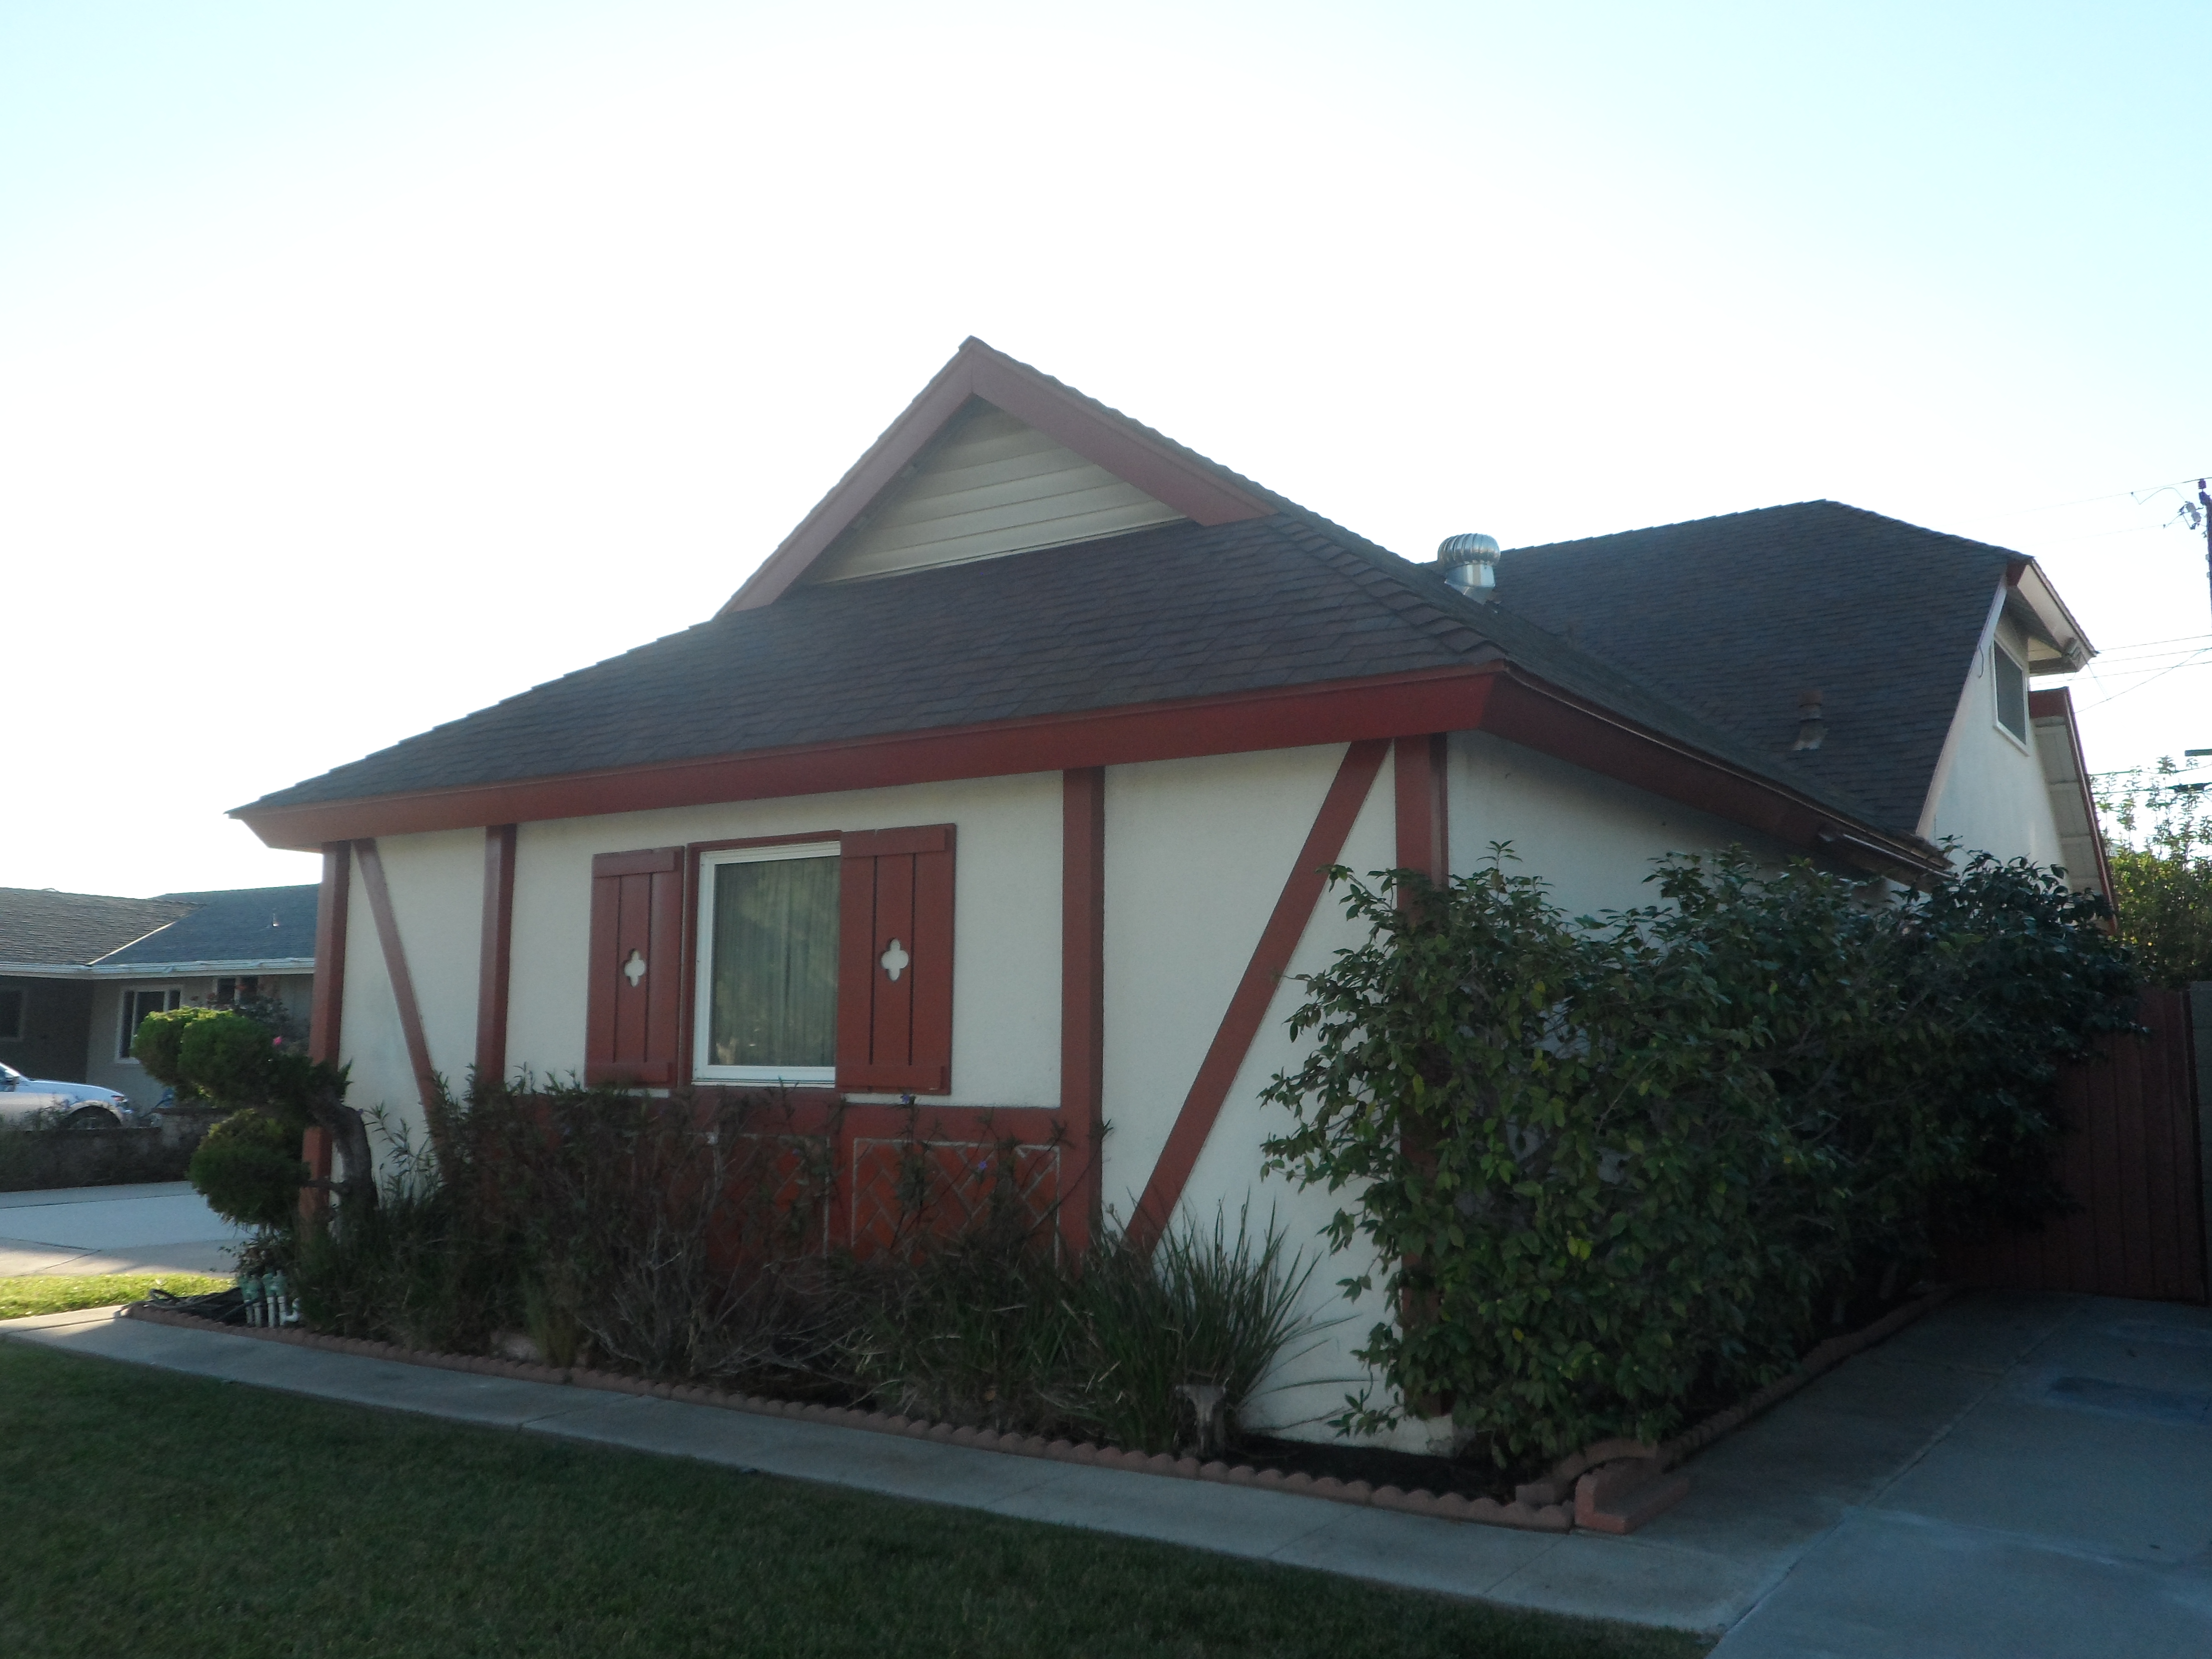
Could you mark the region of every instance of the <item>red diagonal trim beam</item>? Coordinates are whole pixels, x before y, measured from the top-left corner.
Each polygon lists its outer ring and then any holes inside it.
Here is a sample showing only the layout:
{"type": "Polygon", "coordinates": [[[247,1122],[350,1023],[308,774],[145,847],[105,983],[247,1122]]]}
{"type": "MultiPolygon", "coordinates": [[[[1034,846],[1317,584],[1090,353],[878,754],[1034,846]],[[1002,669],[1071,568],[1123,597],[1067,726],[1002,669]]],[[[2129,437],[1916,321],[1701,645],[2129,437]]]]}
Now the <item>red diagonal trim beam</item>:
{"type": "Polygon", "coordinates": [[[1380,740],[1352,743],[1342,761],[1176,1119],[1127,1229],[1139,1245],[1149,1247],[1165,1229],[1292,956],[1324,889],[1323,869],[1337,862],[1353,823],[1369,793],[1390,744],[1380,740]]]}
{"type": "Polygon", "coordinates": [[[438,1096],[438,1082],[431,1063],[415,991],[405,960],[380,855],[374,840],[358,840],[353,844],[392,989],[410,1065],[426,1109],[438,1096]]]}

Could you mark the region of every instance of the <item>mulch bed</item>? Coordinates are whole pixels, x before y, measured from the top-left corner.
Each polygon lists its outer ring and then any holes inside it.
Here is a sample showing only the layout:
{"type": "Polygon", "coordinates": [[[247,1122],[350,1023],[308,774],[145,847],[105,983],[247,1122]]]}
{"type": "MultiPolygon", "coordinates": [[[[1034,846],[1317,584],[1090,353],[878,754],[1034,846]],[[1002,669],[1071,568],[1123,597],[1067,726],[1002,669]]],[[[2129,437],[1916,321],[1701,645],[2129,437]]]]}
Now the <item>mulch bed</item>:
{"type": "Polygon", "coordinates": [[[1555,1534],[1582,1527],[1610,1532],[1630,1531],[1687,1491],[1683,1477],[1666,1478],[1681,1462],[1858,1352],[1880,1341],[1948,1297],[1950,1288],[1939,1286],[1858,1331],[1819,1344],[1790,1374],[1658,1447],[1618,1440],[1603,1442],[1565,1459],[1539,1480],[1520,1484],[1510,1503],[1488,1494],[1481,1471],[1445,1458],[1261,1438],[1247,1445],[1261,1455],[1261,1464],[1208,1461],[908,1419],[902,1415],[814,1402],[781,1401],[583,1368],[565,1370],[520,1361],[403,1348],[390,1343],[288,1329],[228,1324],[141,1303],[119,1310],[121,1317],[475,1374],[648,1396],[1083,1465],[1273,1490],[1415,1515],[1555,1534]]]}

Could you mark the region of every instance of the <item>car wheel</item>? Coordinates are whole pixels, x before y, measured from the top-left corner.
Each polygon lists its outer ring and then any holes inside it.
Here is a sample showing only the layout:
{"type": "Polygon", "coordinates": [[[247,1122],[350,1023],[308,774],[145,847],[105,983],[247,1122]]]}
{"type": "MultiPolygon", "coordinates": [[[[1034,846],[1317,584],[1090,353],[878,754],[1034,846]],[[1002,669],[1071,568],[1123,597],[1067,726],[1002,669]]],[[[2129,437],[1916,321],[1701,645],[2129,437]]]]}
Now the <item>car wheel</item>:
{"type": "Polygon", "coordinates": [[[103,1129],[120,1127],[120,1121],[110,1109],[94,1105],[86,1105],[71,1112],[64,1118],[63,1127],[70,1129],[103,1129]]]}

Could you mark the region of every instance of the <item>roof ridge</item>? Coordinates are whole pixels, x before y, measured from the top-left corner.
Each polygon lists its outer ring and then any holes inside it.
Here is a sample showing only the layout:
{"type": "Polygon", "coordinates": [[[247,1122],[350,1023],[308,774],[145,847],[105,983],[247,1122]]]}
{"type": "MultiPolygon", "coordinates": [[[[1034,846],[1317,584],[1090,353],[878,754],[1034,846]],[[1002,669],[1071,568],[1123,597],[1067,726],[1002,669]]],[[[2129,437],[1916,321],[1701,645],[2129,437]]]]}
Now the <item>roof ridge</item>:
{"type": "Polygon", "coordinates": [[[1500,556],[1539,554],[1569,549],[1586,548],[1634,538],[1724,526],[1771,514],[1784,514],[1826,508],[1949,543],[1967,550],[2014,561],[2027,561],[2030,556],[2002,546],[1927,526],[1831,498],[1822,497],[1600,533],[1595,535],[1502,549],[1500,556]]]}

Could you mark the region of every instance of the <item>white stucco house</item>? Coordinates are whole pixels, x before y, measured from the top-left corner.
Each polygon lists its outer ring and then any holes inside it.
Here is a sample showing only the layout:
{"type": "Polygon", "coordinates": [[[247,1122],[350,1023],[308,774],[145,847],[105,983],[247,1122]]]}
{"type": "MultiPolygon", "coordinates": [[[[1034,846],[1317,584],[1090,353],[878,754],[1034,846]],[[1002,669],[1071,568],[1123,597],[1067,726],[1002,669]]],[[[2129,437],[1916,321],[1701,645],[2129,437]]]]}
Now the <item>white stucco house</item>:
{"type": "MultiPolygon", "coordinates": [[[[1253,1201],[1312,1249],[1331,1201],[1260,1180],[1263,1085],[1288,1062],[1295,980],[1354,939],[1317,873],[1327,864],[1468,872],[1503,840],[1574,909],[1641,903],[1654,857],[1729,845],[1893,876],[1933,866],[1943,837],[2105,881],[2066,696],[2031,691],[2033,677],[2080,666],[2091,647],[2031,559],[1829,502],[1812,503],[1500,555],[1474,537],[1438,563],[1405,560],[971,339],[714,618],[237,809],[271,846],[324,852],[313,1042],[351,1066],[355,1103],[413,1110],[432,1073],[579,1074],[654,1089],[786,1084],[846,1111],[847,1237],[866,1239],[872,1158],[910,1095],[946,1142],[1012,1133],[1028,1145],[1068,1233],[1253,1201]]],[[[1316,1312],[1342,1320],[1260,1408],[1279,1428],[1338,1409],[1375,1306],[1344,1307],[1329,1267],[1313,1279],[1316,1312]]]]}

